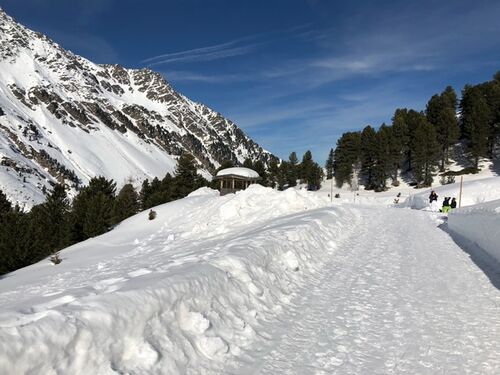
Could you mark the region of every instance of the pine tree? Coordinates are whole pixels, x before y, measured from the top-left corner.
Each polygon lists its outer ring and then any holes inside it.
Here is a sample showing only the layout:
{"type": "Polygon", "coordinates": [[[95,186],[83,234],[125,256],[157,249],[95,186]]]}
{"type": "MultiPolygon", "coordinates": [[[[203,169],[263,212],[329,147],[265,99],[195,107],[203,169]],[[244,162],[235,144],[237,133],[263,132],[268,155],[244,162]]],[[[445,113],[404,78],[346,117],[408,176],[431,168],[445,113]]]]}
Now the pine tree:
{"type": "Polygon", "coordinates": [[[255,168],[253,167],[253,163],[252,159],[248,158],[246,158],[243,163],[243,167],[251,169],[255,168]]]}
{"type": "Polygon", "coordinates": [[[2,190],[0,190],[0,215],[2,215],[4,213],[10,212],[12,208],[10,201],[8,200],[6,195],[4,194],[2,190]]]}
{"type": "Polygon", "coordinates": [[[434,95],[429,101],[426,108],[426,114],[428,122],[432,124],[436,130],[437,140],[441,146],[441,161],[440,170],[444,172],[445,166],[448,162],[450,148],[458,139],[460,132],[456,115],[457,97],[452,87],[449,85],[441,95],[434,95]]]}
{"type": "Polygon", "coordinates": [[[331,148],[327,159],[325,165],[326,172],[327,174],[326,178],[328,179],[332,179],[333,178],[334,162],[334,152],[333,148],[331,148]]]}
{"type": "Polygon", "coordinates": [[[28,226],[29,227],[27,215],[16,206],[10,210],[0,215],[0,275],[4,274],[28,265],[32,263],[32,256],[31,252],[33,247],[33,242],[29,236],[28,226]]]}
{"type": "Polygon", "coordinates": [[[273,158],[270,162],[269,165],[268,174],[269,186],[273,188],[276,188],[278,184],[279,167],[276,159],[273,158]]]}
{"type": "Polygon", "coordinates": [[[203,186],[207,186],[208,182],[203,178],[197,174],[197,169],[195,163],[195,158],[191,154],[184,153],[180,157],[177,164],[173,181],[172,199],[179,199],[185,197],[193,191],[203,186]]]}
{"type": "Polygon", "coordinates": [[[298,176],[302,183],[305,183],[307,179],[308,175],[311,171],[313,164],[312,154],[310,150],[307,150],[304,154],[302,158],[302,160],[298,168],[298,176]]]}
{"type": "Polygon", "coordinates": [[[307,150],[304,154],[300,166],[299,171],[299,176],[302,182],[307,184],[309,190],[317,190],[321,185],[321,181],[323,177],[323,170],[318,164],[314,162],[311,151],[307,150]]]}
{"type": "Polygon", "coordinates": [[[149,183],[148,179],[145,179],[142,184],[141,190],[139,196],[140,201],[141,209],[144,210],[151,207],[150,205],[149,207],[149,199],[152,193],[151,187],[149,183]]]}
{"type": "Polygon", "coordinates": [[[463,91],[460,105],[461,111],[461,116],[464,136],[468,141],[468,146],[471,159],[476,169],[479,167],[479,158],[487,156],[489,141],[488,137],[490,134],[489,123],[491,112],[486,100],[479,87],[466,85],[463,91]]]}
{"type": "Polygon", "coordinates": [[[72,213],[72,241],[77,242],[105,233],[112,226],[112,210],[114,203],[116,187],[116,183],[112,180],[108,180],[102,176],[91,178],[88,186],[84,187],[75,198],[73,202],[72,213]]]}
{"type": "Polygon", "coordinates": [[[435,128],[426,121],[419,124],[415,130],[413,142],[410,146],[412,151],[413,159],[413,169],[416,182],[418,187],[426,186],[430,186],[433,181],[432,173],[439,162],[440,146],[437,141],[435,128]]]}
{"type": "Polygon", "coordinates": [[[60,184],[54,185],[54,187],[52,192],[45,203],[41,205],[44,213],[45,219],[46,234],[50,248],[49,254],[43,254],[46,256],[55,252],[69,245],[70,243],[70,203],[64,186],[60,184]]]}
{"type": "Polygon", "coordinates": [[[386,182],[388,178],[393,170],[393,166],[395,163],[393,149],[393,137],[392,128],[383,123],[376,134],[376,144],[377,148],[376,157],[376,163],[374,169],[374,189],[377,191],[382,191],[386,189],[386,182]]]}
{"type": "Polygon", "coordinates": [[[401,169],[404,156],[408,154],[409,144],[408,146],[409,136],[408,126],[406,122],[406,118],[408,111],[405,107],[404,109],[396,109],[395,113],[392,119],[392,126],[391,151],[393,163],[392,167],[393,171],[392,173],[393,183],[398,184],[398,171],[401,169]]]}
{"type": "Polygon", "coordinates": [[[277,187],[280,191],[284,189],[285,185],[287,185],[287,177],[289,173],[290,165],[291,164],[287,161],[282,161],[279,167],[277,179],[277,187]]]}
{"type": "Polygon", "coordinates": [[[135,215],[139,210],[140,206],[139,197],[132,184],[129,183],[124,185],[116,197],[113,208],[112,217],[112,223],[116,224],[131,216],[135,215]]]}
{"type": "Polygon", "coordinates": [[[363,176],[364,180],[365,189],[369,190],[377,188],[377,182],[375,178],[377,174],[376,170],[377,166],[378,149],[376,131],[370,126],[366,126],[363,130],[361,134],[361,172],[363,176]]]}
{"type": "Polygon", "coordinates": [[[346,182],[352,185],[353,181],[352,182],[353,169],[356,168],[359,163],[361,156],[361,132],[346,132],[338,139],[334,154],[334,173],[336,186],[340,188],[346,182]]]}
{"type": "Polygon", "coordinates": [[[260,178],[259,183],[263,186],[268,186],[269,184],[268,175],[266,171],[265,167],[262,161],[258,160],[254,163],[253,168],[259,174],[260,178]]]}
{"type": "Polygon", "coordinates": [[[289,162],[287,166],[286,184],[290,187],[293,187],[297,185],[297,181],[299,172],[298,160],[297,156],[295,152],[292,152],[289,156],[289,162]]]}
{"type": "Polygon", "coordinates": [[[489,122],[488,141],[488,157],[493,158],[496,156],[494,152],[500,138],[500,72],[498,72],[494,75],[494,79],[479,85],[483,95],[489,108],[489,117],[488,124],[489,122]]]}

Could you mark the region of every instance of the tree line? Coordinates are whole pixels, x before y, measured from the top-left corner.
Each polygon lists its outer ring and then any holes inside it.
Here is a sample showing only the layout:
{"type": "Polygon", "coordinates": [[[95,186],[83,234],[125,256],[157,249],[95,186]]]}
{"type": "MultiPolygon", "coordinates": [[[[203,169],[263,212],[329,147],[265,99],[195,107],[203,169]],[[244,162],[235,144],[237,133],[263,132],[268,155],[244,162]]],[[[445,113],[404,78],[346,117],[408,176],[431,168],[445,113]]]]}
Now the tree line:
{"type": "Polygon", "coordinates": [[[469,170],[476,172],[479,166],[479,160],[484,157],[493,158],[500,135],[500,71],[494,75],[493,80],[476,85],[465,85],[460,102],[453,88],[449,85],[442,93],[433,95],[427,103],[425,111],[403,108],[396,109],[390,125],[383,124],[377,129],[367,125],[362,131],[344,133],[338,140],[335,149],[331,150],[326,163],[327,177],[334,175],[336,184],[339,188],[345,183],[353,184],[353,173],[359,171],[360,177],[367,190],[385,191],[388,179],[395,186],[399,185],[399,171],[407,171],[413,179],[413,184],[419,187],[430,186],[433,181],[433,174],[438,168],[440,172],[445,172],[450,159],[453,155],[453,149],[457,142],[462,141],[466,146],[466,156],[473,167],[469,170]]]}
{"type": "Polygon", "coordinates": [[[174,176],[167,174],[161,181],[156,178],[151,181],[145,180],[139,193],[130,183],[125,184],[117,194],[116,184],[113,180],[100,176],[91,179],[88,185],[82,188],[70,203],[65,187],[60,184],[55,185],[44,203],[35,206],[28,212],[24,212],[18,205],[12,206],[4,193],[0,191],[0,275],[21,268],[39,261],[70,245],[107,232],[120,222],[142,210],[183,197],[202,186],[208,186],[210,182],[198,175],[193,156],[184,153],[179,159],[174,176]]]}

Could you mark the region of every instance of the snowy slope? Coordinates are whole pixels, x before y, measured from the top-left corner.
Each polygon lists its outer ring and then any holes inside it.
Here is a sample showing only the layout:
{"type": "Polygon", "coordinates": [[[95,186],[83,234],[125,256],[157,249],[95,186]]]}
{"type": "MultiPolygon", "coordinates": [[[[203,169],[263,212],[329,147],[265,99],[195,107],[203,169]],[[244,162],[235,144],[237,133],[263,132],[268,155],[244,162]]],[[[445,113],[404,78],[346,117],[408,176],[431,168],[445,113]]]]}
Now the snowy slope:
{"type": "Polygon", "coordinates": [[[346,204],[331,205],[325,197],[314,193],[290,189],[281,193],[255,184],[245,191],[220,197],[216,192],[205,187],[184,199],[156,207],[157,219],[149,222],[147,211],[128,219],[111,232],[62,250],[63,262],[55,267],[47,260],[6,275],[0,282],[0,373],[143,374],[318,374],[341,373],[346,374],[403,373],[407,374],[466,373],[497,374],[500,370],[500,313],[500,292],[446,233],[438,229],[430,213],[424,211],[346,204]]]}
{"type": "Polygon", "coordinates": [[[201,368],[217,374],[227,358],[239,355],[243,349],[258,339],[260,322],[277,314],[283,304],[288,303],[305,277],[321,267],[322,259],[342,236],[342,230],[346,222],[355,220],[349,209],[323,209],[324,201],[309,194],[292,191],[280,193],[256,185],[241,193],[222,197],[207,188],[191,197],[155,208],[159,216],[153,221],[149,221],[145,212],[129,219],[112,232],[62,251],[63,262],[57,267],[45,261],[12,273],[0,282],[0,373],[26,373],[35,369],[40,373],[58,372],[76,374],[105,373],[201,373],[201,368]]]}
{"type": "Polygon", "coordinates": [[[203,105],[195,103],[175,91],[159,74],[147,69],[134,70],[115,65],[97,65],[64,49],[43,35],[29,30],[17,23],[0,9],[0,189],[4,190],[12,200],[29,205],[44,201],[43,188],[48,189],[56,180],[63,181],[74,188],[87,182],[94,176],[101,175],[115,179],[119,185],[130,179],[137,184],[144,178],[161,177],[174,169],[177,157],[183,150],[195,155],[201,170],[212,171],[223,160],[243,161],[247,157],[267,163],[273,156],[247,137],[235,124],[203,105]]]}

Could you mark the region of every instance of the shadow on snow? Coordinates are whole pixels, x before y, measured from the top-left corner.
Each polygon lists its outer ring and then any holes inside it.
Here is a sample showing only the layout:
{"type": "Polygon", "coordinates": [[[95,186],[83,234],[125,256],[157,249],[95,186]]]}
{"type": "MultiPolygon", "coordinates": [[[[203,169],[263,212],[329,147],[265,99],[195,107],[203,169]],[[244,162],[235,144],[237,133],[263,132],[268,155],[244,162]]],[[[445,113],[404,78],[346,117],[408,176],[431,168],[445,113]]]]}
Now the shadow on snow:
{"type": "Polygon", "coordinates": [[[493,257],[475,243],[452,231],[448,227],[447,223],[443,223],[438,227],[449,235],[453,240],[464,252],[468,254],[471,259],[484,273],[489,279],[493,286],[500,290],[500,263],[493,257]]]}

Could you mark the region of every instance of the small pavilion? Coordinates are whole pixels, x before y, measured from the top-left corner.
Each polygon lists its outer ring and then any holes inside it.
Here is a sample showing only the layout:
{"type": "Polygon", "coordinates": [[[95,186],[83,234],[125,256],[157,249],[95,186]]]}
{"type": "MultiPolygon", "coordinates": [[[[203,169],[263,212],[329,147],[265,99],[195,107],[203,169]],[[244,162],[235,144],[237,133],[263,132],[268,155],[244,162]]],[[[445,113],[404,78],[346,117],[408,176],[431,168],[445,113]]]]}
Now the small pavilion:
{"type": "Polygon", "coordinates": [[[258,173],[252,169],[241,167],[234,167],[230,168],[227,168],[219,171],[214,179],[214,180],[219,181],[219,186],[220,194],[223,195],[246,189],[249,185],[257,183],[261,179],[258,173]]]}

